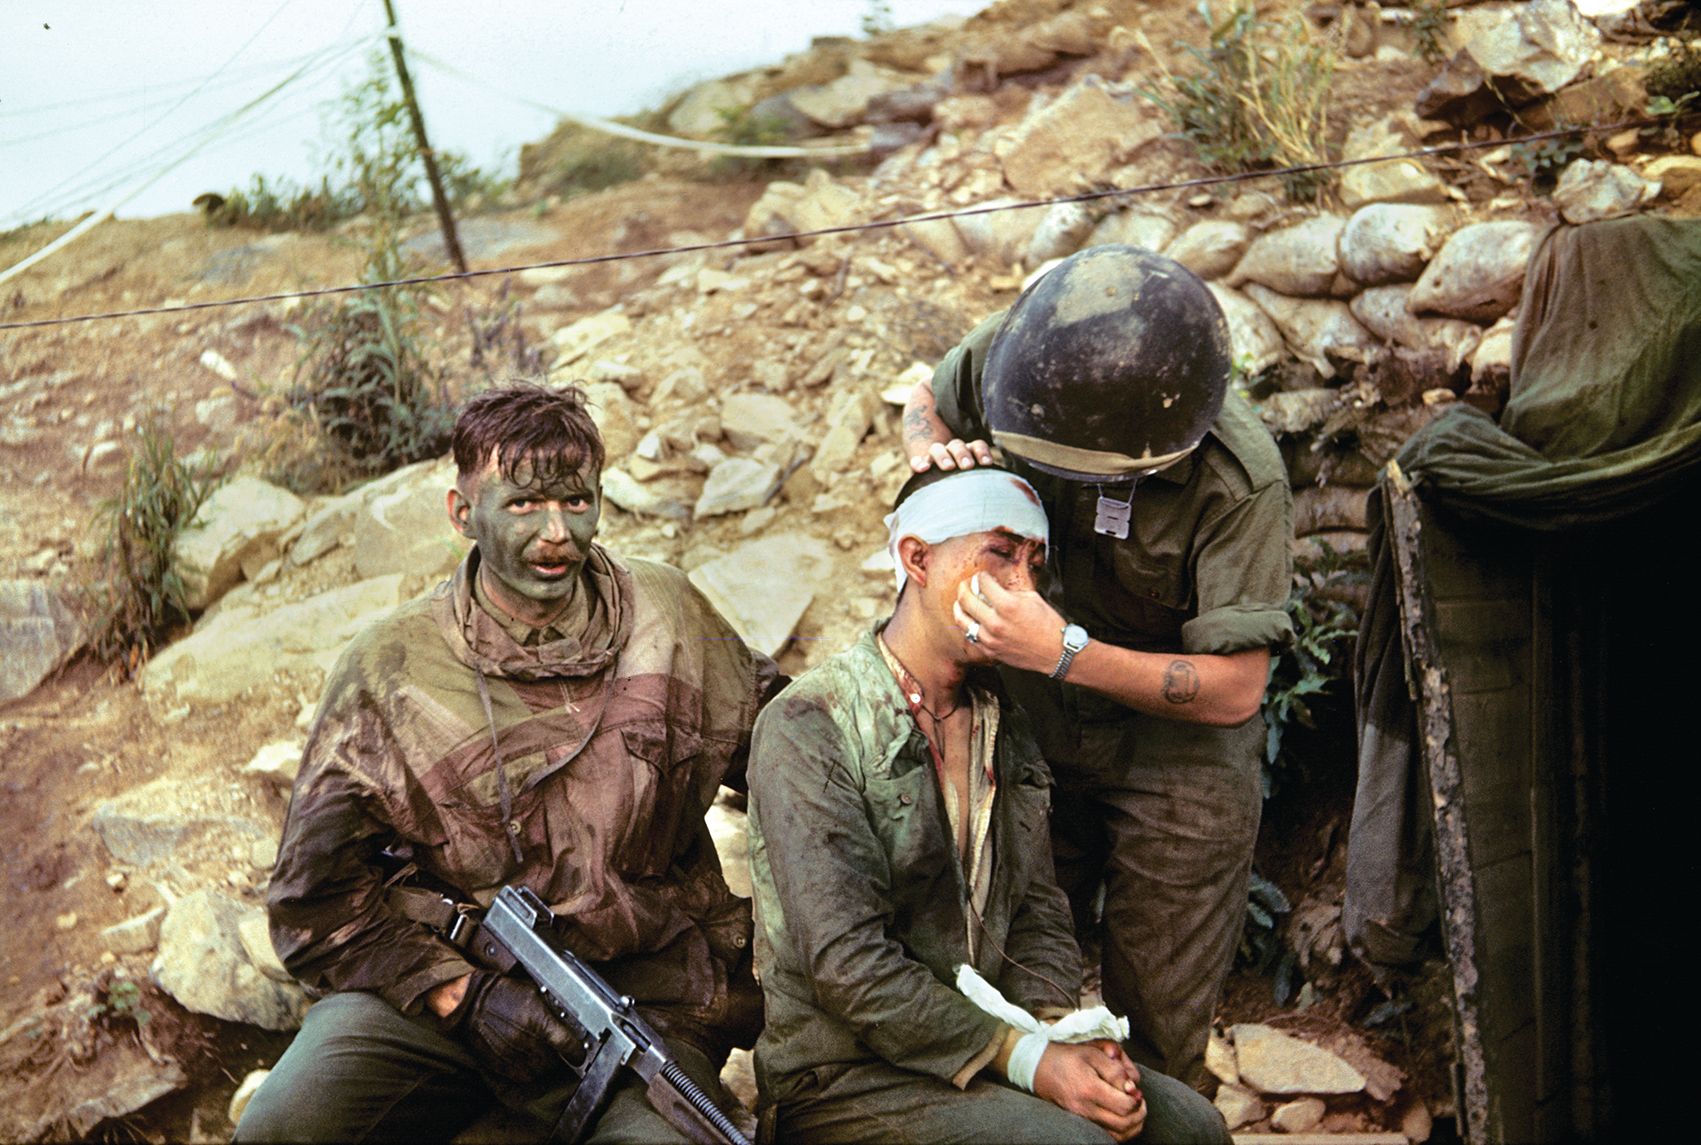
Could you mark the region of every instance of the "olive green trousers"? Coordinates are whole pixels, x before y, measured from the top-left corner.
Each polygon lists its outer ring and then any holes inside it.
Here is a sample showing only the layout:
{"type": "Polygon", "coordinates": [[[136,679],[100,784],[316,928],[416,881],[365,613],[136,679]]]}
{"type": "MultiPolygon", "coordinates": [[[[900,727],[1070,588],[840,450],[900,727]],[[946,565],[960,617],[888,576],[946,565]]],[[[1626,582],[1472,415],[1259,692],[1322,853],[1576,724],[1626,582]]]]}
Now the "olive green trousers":
{"type": "MultiPolygon", "coordinates": [[[[300,1032],[245,1109],[234,1135],[235,1142],[446,1142],[499,1104],[533,1119],[525,1131],[526,1139],[543,1139],[574,1090],[574,1077],[566,1067],[531,1086],[520,1087],[483,1073],[461,1045],[440,1033],[427,1018],[409,1018],[374,995],[350,992],[330,995],[310,1008],[300,1032]]],[[[582,1140],[600,1144],[682,1142],[687,1140],[648,1103],[643,1082],[629,1070],[621,1071],[601,1114],[582,1140]]],[[[685,1070],[710,1096],[722,1097],[717,1069],[699,1049],[673,1038],[668,1044],[685,1070]]]]}

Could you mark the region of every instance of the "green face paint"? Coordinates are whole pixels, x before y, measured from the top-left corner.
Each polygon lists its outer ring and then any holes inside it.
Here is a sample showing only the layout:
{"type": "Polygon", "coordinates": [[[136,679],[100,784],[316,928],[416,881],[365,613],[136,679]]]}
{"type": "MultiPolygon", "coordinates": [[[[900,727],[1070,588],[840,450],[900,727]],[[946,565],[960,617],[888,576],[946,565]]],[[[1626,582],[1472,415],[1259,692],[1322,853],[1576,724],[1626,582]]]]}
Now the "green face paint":
{"type": "Polygon", "coordinates": [[[451,514],[459,531],[477,543],[482,564],[481,583],[494,602],[520,622],[540,628],[556,617],[573,594],[600,518],[600,473],[590,465],[543,484],[532,482],[529,466],[520,465],[513,482],[504,477],[492,458],[480,473],[470,498],[460,491],[451,514]]]}

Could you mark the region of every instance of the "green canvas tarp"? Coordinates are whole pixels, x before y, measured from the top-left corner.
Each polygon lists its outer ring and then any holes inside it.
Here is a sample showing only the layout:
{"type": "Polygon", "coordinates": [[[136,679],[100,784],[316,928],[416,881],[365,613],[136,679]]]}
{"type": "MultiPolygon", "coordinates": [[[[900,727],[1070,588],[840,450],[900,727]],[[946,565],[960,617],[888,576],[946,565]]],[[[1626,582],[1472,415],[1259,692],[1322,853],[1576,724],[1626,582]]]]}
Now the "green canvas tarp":
{"type": "Polygon", "coordinates": [[[1680,562],[1701,481],[1701,221],[1647,216],[1552,229],[1539,245],[1526,279],[1513,346],[1511,397],[1498,422],[1472,407],[1453,406],[1406,444],[1370,499],[1372,583],[1354,661],[1360,768],[1350,837],[1344,921],[1353,950],[1374,966],[1411,963],[1449,890],[1469,911],[1447,922],[1464,937],[1452,960],[1475,960],[1455,982],[1463,1040],[1472,1043],[1485,1071],[1471,1141],[1597,1137],[1619,1127],[1629,1106],[1615,1081],[1618,1057],[1634,1040],[1629,1024],[1653,972],[1615,942],[1637,923],[1627,904],[1638,885],[1696,869],[1688,850],[1654,840],[1683,836],[1697,752],[1681,748],[1690,698],[1672,669],[1701,636],[1680,562]],[[1463,823],[1463,863],[1436,871],[1436,825],[1463,823]],[[1448,793],[1429,764],[1444,758],[1457,768],[1458,791],[1448,793]],[[1389,518],[1404,506],[1411,525],[1397,534],[1389,518]]]}

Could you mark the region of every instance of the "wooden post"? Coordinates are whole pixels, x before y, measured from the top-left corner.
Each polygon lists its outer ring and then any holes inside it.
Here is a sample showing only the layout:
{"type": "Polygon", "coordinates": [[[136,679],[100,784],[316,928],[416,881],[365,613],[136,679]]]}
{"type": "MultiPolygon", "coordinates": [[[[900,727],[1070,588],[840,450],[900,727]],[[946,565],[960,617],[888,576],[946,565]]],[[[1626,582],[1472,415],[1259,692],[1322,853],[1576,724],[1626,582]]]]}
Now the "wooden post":
{"type": "Polygon", "coordinates": [[[1390,461],[1380,484],[1387,512],[1387,531],[1395,562],[1395,585],[1405,651],[1408,688],[1417,708],[1418,752],[1431,801],[1444,943],[1452,971],[1457,1058],[1459,1133],[1468,1145],[1489,1145],[1497,1136],[1490,1123],[1491,1105],[1478,992],[1477,909],[1475,880],[1469,860],[1463,775],[1454,735],[1451,686],[1432,635],[1434,622],[1425,593],[1421,535],[1421,506],[1416,493],[1396,462],[1390,461]]]}
{"type": "Polygon", "coordinates": [[[446,251],[457,272],[465,273],[468,268],[458,240],[454,221],[442,184],[434,153],[428,141],[422,114],[418,105],[407,66],[392,0],[383,0],[388,23],[387,37],[404,99],[426,172],[446,251]]]}

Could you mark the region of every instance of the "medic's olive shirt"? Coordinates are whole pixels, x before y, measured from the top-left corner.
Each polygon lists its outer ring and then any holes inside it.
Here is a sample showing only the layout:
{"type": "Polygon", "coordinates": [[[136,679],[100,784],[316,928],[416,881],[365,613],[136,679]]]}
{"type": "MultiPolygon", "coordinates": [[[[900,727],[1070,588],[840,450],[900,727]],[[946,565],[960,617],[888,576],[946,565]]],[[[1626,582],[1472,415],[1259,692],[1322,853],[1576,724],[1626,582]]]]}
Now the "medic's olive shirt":
{"type": "MultiPolygon", "coordinates": [[[[1006,463],[1031,482],[1042,497],[1053,532],[1043,591],[1054,608],[1097,640],[1141,651],[1221,654],[1287,643],[1294,633],[1284,606],[1291,587],[1292,494],[1279,449],[1247,403],[1232,390],[1199,448],[1176,464],[1138,482],[1127,539],[1099,535],[1093,529],[1101,488],[1048,476],[1006,454],[1006,463]]],[[[1082,736],[1096,726],[1111,725],[1123,733],[1131,722],[1150,725],[1143,744],[1123,747],[1156,762],[1159,748],[1169,761],[1224,764],[1223,751],[1241,755],[1259,730],[1254,751],[1263,749],[1260,718],[1239,729],[1215,729],[1148,717],[1082,688],[1058,684],[1036,673],[1003,672],[1014,698],[1034,717],[1042,750],[1053,763],[1078,758],[1082,736]]],[[[987,351],[1004,317],[1003,311],[985,320],[939,363],[931,386],[940,418],[960,438],[990,440],[981,402],[981,379],[987,351]]],[[[1105,491],[1120,500],[1127,497],[1127,485],[1105,491]]]]}

